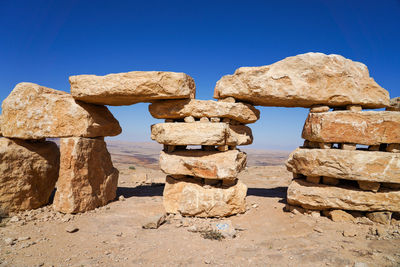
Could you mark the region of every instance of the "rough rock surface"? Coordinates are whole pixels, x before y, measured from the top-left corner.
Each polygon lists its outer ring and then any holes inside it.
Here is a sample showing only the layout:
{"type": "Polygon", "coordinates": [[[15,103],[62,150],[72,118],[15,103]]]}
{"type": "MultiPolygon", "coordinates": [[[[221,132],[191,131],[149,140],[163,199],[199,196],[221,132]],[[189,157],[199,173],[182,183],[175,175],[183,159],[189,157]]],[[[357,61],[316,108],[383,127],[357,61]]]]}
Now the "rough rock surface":
{"type": "Polygon", "coordinates": [[[163,197],[163,202],[167,213],[179,213],[186,216],[209,217],[223,217],[245,212],[245,199],[248,187],[239,181],[235,185],[228,187],[217,187],[201,184],[200,179],[184,179],[176,180],[169,176],[167,176],[163,197]]]}
{"type": "Polygon", "coordinates": [[[400,97],[395,97],[397,98],[392,98],[390,101],[390,106],[386,108],[386,110],[391,111],[400,111],[400,97]]]}
{"type": "Polygon", "coordinates": [[[55,210],[65,213],[75,213],[88,211],[104,205],[116,198],[116,193],[119,171],[113,167],[110,156],[103,138],[97,138],[93,139],[75,137],[77,138],[64,138],[60,140],[60,148],[61,154],[59,179],[57,183],[57,189],[54,200],[53,206],[55,210]]]}
{"type": "Polygon", "coordinates": [[[104,76],[88,75],[83,75],[71,76],[69,79],[71,86],[71,93],[74,98],[85,102],[103,105],[113,105],[117,106],[134,104],[140,102],[149,102],[162,99],[182,99],[195,97],[195,84],[193,79],[189,75],[182,73],[150,71],[133,71],[125,73],[109,74],[104,76]]]}
{"type": "Polygon", "coordinates": [[[229,125],[225,123],[197,122],[192,123],[160,123],[151,126],[151,139],[156,141],[159,143],[169,145],[244,145],[251,144],[253,140],[251,129],[249,127],[242,125],[229,125]]]}
{"type": "Polygon", "coordinates": [[[1,127],[2,123],[2,116],[0,113],[0,137],[4,136],[2,134],[1,128],[2,126],[1,127]]]}
{"type": "Polygon", "coordinates": [[[368,145],[378,145],[382,143],[400,143],[400,112],[376,111],[355,112],[349,111],[333,111],[335,112],[315,113],[310,113],[305,123],[302,134],[303,138],[310,141],[329,143],[350,143],[368,145]]]}
{"type": "Polygon", "coordinates": [[[223,179],[234,180],[237,176],[246,166],[246,153],[235,150],[230,150],[225,152],[193,150],[188,150],[178,151],[180,150],[170,153],[166,153],[162,151],[160,155],[160,161],[159,161],[161,170],[170,175],[187,175],[210,179],[223,179]]]}
{"type": "Polygon", "coordinates": [[[318,210],[337,209],[349,210],[368,211],[391,211],[400,212],[400,191],[397,190],[393,191],[377,192],[363,191],[355,189],[345,188],[338,187],[320,184],[314,184],[301,180],[296,179],[289,185],[287,199],[288,203],[292,205],[298,205],[306,209],[318,210]]]}
{"type": "Polygon", "coordinates": [[[160,101],[153,103],[149,106],[149,111],[153,117],[161,119],[180,119],[191,116],[195,118],[199,118],[206,117],[210,118],[214,117],[223,118],[228,118],[233,119],[242,123],[254,123],[260,118],[260,111],[255,108],[251,105],[242,103],[230,103],[218,101],[206,100],[186,99],[188,100],[182,100],[160,101]]]}
{"type": "Polygon", "coordinates": [[[378,182],[400,183],[400,153],[394,153],[367,151],[353,150],[354,151],[335,149],[307,149],[299,148],[292,152],[286,164],[289,171],[302,174],[306,176],[324,176],[350,180],[378,182]]]}
{"type": "Polygon", "coordinates": [[[56,144],[52,142],[34,142],[14,139],[0,138],[0,211],[5,213],[18,211],[38,208],[48,203],[50,195],[54,189],[58,177],[59,165],[59,150],[56,144]]]}
{"type": "Polygon", "coordinates": [[[344,106],[352,104],[360,105],[366,108],[381,108],[389,105],[389,93],[375,82],[369,75],[367,67],[362,63],[354,62],[339,55],[327,55],[320,53],[308,53],[286,58],[269,66],[251,67],[244,67],[237,69],[233,75],[224,76],[217,82],[213,96],[218,99],[230,96],[257,105],[268,106],[301,107],[309,107],[313,105],[344,106]]]}
{"type": "Polygon", "coordinates": [[[118,135],[121,131],[120,125],[106,107],[79,102],[74,100],[70,94],[41,86],[31,83],[19,83],[7,98],[3,101],[2,108],[2,114],[3,122],[1,126],[3,135],[10,138],[31,139],[40,139],[48,137],[70,137],[74,136],[87,137],[110,136],[118,135]]]}

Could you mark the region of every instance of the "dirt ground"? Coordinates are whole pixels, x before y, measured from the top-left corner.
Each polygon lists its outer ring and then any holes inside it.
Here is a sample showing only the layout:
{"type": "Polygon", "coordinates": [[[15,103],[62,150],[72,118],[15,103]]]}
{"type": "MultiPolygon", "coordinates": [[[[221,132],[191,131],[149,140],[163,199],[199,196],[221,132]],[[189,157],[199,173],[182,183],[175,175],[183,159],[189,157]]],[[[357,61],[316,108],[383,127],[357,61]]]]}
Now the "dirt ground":
{"type": "Polygon", "coordinates": [[[329,218],[284,212],[286,191],[292,177],[283,165],[285,153],[265,153],[263,158],[260,151],[255,154],[257,159],[239,177],[248,186],[247,213],[223,219],[230,220],[236,231],[236,237],[219,240],[206,239],[196,230],[220,219],[200,219],[169,216],[166,222],[157,229],[143,229],[142,225],[153,216],[164,212],[162,204],[163,180],[165,176],[158,170],[157,161],[160,146],[146,147],[131,147],[127,148],[127,144],[113,144],[109,146],[115,166],[120,170],[118,194],[119,199],[105,206],[84,214],[66,215],[52,211],[51,204],[41,209],[16,214],[2,221],[0,229],[0,266],[134,266],[138,265],[155,266],[201,266],[205,265],[246,266],[400,266],[400,244],[399,221],[393,220],[391,225],[381,225],[365,220],[361,223],[333,222],[329,218]],[[275,156],[274,166],[268,166],[269,158],[275,156]]]}

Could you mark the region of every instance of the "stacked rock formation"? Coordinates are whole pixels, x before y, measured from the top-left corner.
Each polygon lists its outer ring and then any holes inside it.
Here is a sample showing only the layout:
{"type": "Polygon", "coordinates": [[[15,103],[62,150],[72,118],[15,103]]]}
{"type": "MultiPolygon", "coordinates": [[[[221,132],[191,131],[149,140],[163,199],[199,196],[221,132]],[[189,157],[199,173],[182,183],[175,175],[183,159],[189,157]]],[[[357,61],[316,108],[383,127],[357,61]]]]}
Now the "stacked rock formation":
{"type": "Polygon", "coordinates": [[[193,99],[155,102],[148,107],[152,116],[159,119],[165,119],[165,123],[154,124],[151,129],[151,138],[165,146],[160,155],[160,169],[167,174],[163,202],[167,213],[178,213],[189,216],[208,217],[221,217],[245,212],[245,199],[247,192],[247,187],[237,179],[238,174],[246,167],[246,154],[237,149],[237,146],[251,144],[253,140],[251,129],[243,124],[256,122],[259,118],[259,111],[251,105],[238,102],[233,98],[227,98],[217,102],[193,99]],[[198,149],[191,149],[187,146],[198,146],[198,149]]]}
{"type": "Polygon", "coordinates": [[[370,77],[366,65],[349,60],[337,55],[326,55],[319,53],[309,53],[285,59],[269,66],[240,68],[234,74],[223,77],[217,84],[214,94],[216,98],[232,96],[257,105],[311,108],[304,126],[302,137],[306,140],[303,146],[292,153],[287,163],[288,170],[294,173],[294,179],[288,189],[287,200],[289,204],[312,210],[351,210],[372,212],[377,211],[400,211],[400,112],[384,111],[363,111],[363,109],[388,107],[387,110],[398,110],[398,100],[393,99],[389,107],[389,94],[370,77]]]}

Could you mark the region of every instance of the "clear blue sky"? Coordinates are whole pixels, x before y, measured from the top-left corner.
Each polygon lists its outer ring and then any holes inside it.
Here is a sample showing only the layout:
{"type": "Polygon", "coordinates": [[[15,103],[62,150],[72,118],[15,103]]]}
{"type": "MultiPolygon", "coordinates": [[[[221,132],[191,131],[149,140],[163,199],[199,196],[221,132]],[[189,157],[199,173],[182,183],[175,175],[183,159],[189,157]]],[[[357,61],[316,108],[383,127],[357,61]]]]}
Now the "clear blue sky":
{"type": "MultiPolygon", "coordinates": [[[[154,70],[184,72],[194,77],[197,87],[197,99],[211,99],[215,84],[221,76],[233,73],[239,66],[251,66],[268,65],[289,56],[307,52],[335,53],[366,64],[375,80],[390,93],[391,97],[400,96],[400,2],[395,0],[367,1],[195,1],[49,1],[33,0],[29,1],[1,0],[0,5],[0,100],[4,99],[18,82],[26,81],[69,92],[68,76],[80,74],[103,74],[140,70],[154,70]]],[[[261,107],[261,119],[252,125],[256,146],[274,149],[292,149],[301,143],[301,130],[308,110],[299,108],[271,108],[261,107]]],[[[152,118],[147,110],[148,103],[130,106],[109,108],[120,122],[124,132],[115,139],[134,141],[150,141],[150,125],[160,121],[152,118]]]]}

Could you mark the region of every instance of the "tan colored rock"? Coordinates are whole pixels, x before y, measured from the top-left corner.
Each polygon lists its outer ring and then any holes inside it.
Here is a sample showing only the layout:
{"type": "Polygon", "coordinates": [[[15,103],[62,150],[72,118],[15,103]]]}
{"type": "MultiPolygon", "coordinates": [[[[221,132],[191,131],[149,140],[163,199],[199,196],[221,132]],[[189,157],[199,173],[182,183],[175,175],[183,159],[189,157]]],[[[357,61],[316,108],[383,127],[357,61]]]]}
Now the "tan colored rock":
{"type": "Polygon", "coordinates": [[[318,113],[327,112],[331,109],[330,108],[329,106],[319,105],[314,105],[310,107],[310,112],[313,113],[318,113]]]}
{"type": "Polygon", "coordinates": [[[355,222],[355,218],[350,214],[345,211],[341,210],[326,210],[328,211],[324,211],[324,215],[331,219],[332,221],[337,222],[355,222]]]}
{"type": "Polygon", "coordinates": [[[183,100],[160,101],[152,103],[149,107],[149,110],[152,116],[156,118],[163,119],[167,118],[180,119],[190,116],[197,118],[205,117],[212,118],[210,117],[228,118],[236,120],[242,123],[252,123],[257,121],[260,117],[260,111],[249,104],[239,103],[219,102],[211,100],[204,100],[189,99],[183,100]]]}
{"type": "Polygon", "coordinates": [[[177,151],[170,153],[160,152],[160,161],[159,161],[161,170],[170,175],[186,175],[210,179],[222,179],[235,180],[240,171],[244,169],[246,165],[246,153],[235,150],[230,150],[225,152],[193,150],[184,150],[182,151],[177,151]]]}
{"type": "Polygon", "coordinates": [[[223,217],[245,212],[245,199],[247,192],[247,186],[239,181],[234,185],[229,187],[216,187],[202,184],[200,179],[193,179],[189,178],[181,180],[174,180],[171,176],[167,176],[163,197],[163,203],[167,213],[179,213],[186,216],[207,217],[223,217]]]}
{"type": "Polygon", "coordinates": [[[289,171],[302,174],[306,176],[324,176],[350,180],[377,182],[400,183],[400,153],[395,153],[364,151],[353,151],[334,149],[297,149],[290,155],[286,165],[289,171]]]}
{"type": "MultiPolygon", "coordinates": [[[[307,176],[306,179],[308,182],[317,184],[320,183],[321,177],[322,176],[307,176]]],[[[294,178],[296,178],[295,176],[294,178]]]]}
{"type": "Polygon", "coordinates": [[[97,138],[93,139],[76,137],[74,138],[66,138],[60,139],[60,144],[61,158],[59,178],[57,185],[57,190],[54,199],[53,207],[57,211],[65,213],[77,213],[92,210],[100,206],[105,205],[116,197],[116,193],[119,171],[113,167],[110,156],[103,138],[97,138]]]}
{"type": "Polygon", "coordinates": [[[38,208],[48,203],[50,196],[54,189],[58,177],[59,163],[59,150],[56,144],[52,142],[36,142],[20,140],[16,139],[0,138],[0,213],[6,213],[38,208]]]}
{"type": "Polygon", "coordinates": [[[386,150],[388,152],[396,153],[400,153],[400,144],[388,144],[386,150]]]}
{"type": "Polygon", "coordinates": [[[390,106],[385,109],[388,111],[400,111],[400,97],[398,97],[390,99],[390,106]]]}
{"type": "Polygon", "coordinates": [[[2,133],[1,129],[2,125],[1,127],[2,123],[2,117],[0,113],[0,137],[2,137],[2,133]]]}
{"type": "Polygon", "coordinates": [[[367,67],[362,63],[354,62],[339,55],[327,55],[320,53],[308,53],[286,58],[269,66],[251,67],[244,67],[237,69],[233,75],[224,76],[217,82],[213,97],[218,99],[231,96],[236,99],[263,106],[304,107],[310,107],[314,105],[326,105],[331,107],[355,104],[368,108],[381,108],[389,105],[389,93],[375,82],[369,75],[367,67]]]}
{"type": "Polygon", "coordinates": [[[379,223],[388,225],[389,224],[390,224],[392,216],[392,212],[384,211],[380,211],[378,212],[370,212],[366,213],[367,219],[368,217],[371,221],[379,223]]]}
{"type": "Polygon", "coordinates": [[[253,138],[249,127],[242,125],[229,125],[225,123],[210,123],[195,122],[193,123],[160,123],[151,126],[151,138],[161,144],[176,145],[246,145],[252,143],[253,138]]]}
{"type": "Polygon", "coordinates": [[[48,88],[31,83],[19,83],[7,98],[3,101],[2,108],[2,114],[3,122],[1,126],[3,135],[10,138],[29,139],[40,139],[48,137],[69,137],[74,136],[87,137],[110,136],[118,135],[121,131],[120,125],[106,107],[78,102],[77,102],[67,93],[48,88]]]}
{"type": "Polygon", "coordinates": [[[340,180],[336,178],[329,177],[323,176],[322,179],[322,183],[325,184],[330,185],[334,185],[334,186],[339,184],[340,182],[340,180]]]}
{"type": "Polygon", "coordinates": [[[362,106],[358,105],[348,105],[346,106],[346,110],[347,110],[351,111],[356,112],[362,111],[362,106]]]}
{"type": "Polygon", "coordinates": [[[368,145],[377,145],[383,143],[400,143],[400,113],[395,112],[379,111],[352,112],[350,111],[334,111],[336,112],[318,113],[310,113],[305,123],[303,130],[302,137],[307,140],[317,142],[346,143],[350,143],[368,145]]]}
{"type": "Polygon", "coordinates": [[[104,76],[88,75],[83,75],[71,76],[69,79],[71,86],[71,93],[75,99],[94,104],[119,106],[122,105],[129,105],[141,102],[149,102],[162,99],[183,99],[195,97],[195,84],[193,79],[188,75],[184,73],[151,71],[134,71],[125,73],[109,74],[104,76]]]}
{"type": "Polygon", "coordinates": [[[290,205],[297,205],[307,209],[319,210],[338,209],[364,211],[389,211],[400,212],[400,191],[391,191],[379,192],[361,191],[357,189],[344,188],[320,184],[315,184],[309,183],[304,180],[299,180],[297,179],[292,181],[288,188],[287,200],[290,205]]]}
{"type": "Polygon", "coordinates": [[[360,181],[358,181],[358,184],[361,190],[371,191],[374,192],[378,192],[380,187],[380,183],[376,182],[360,181]]]}

